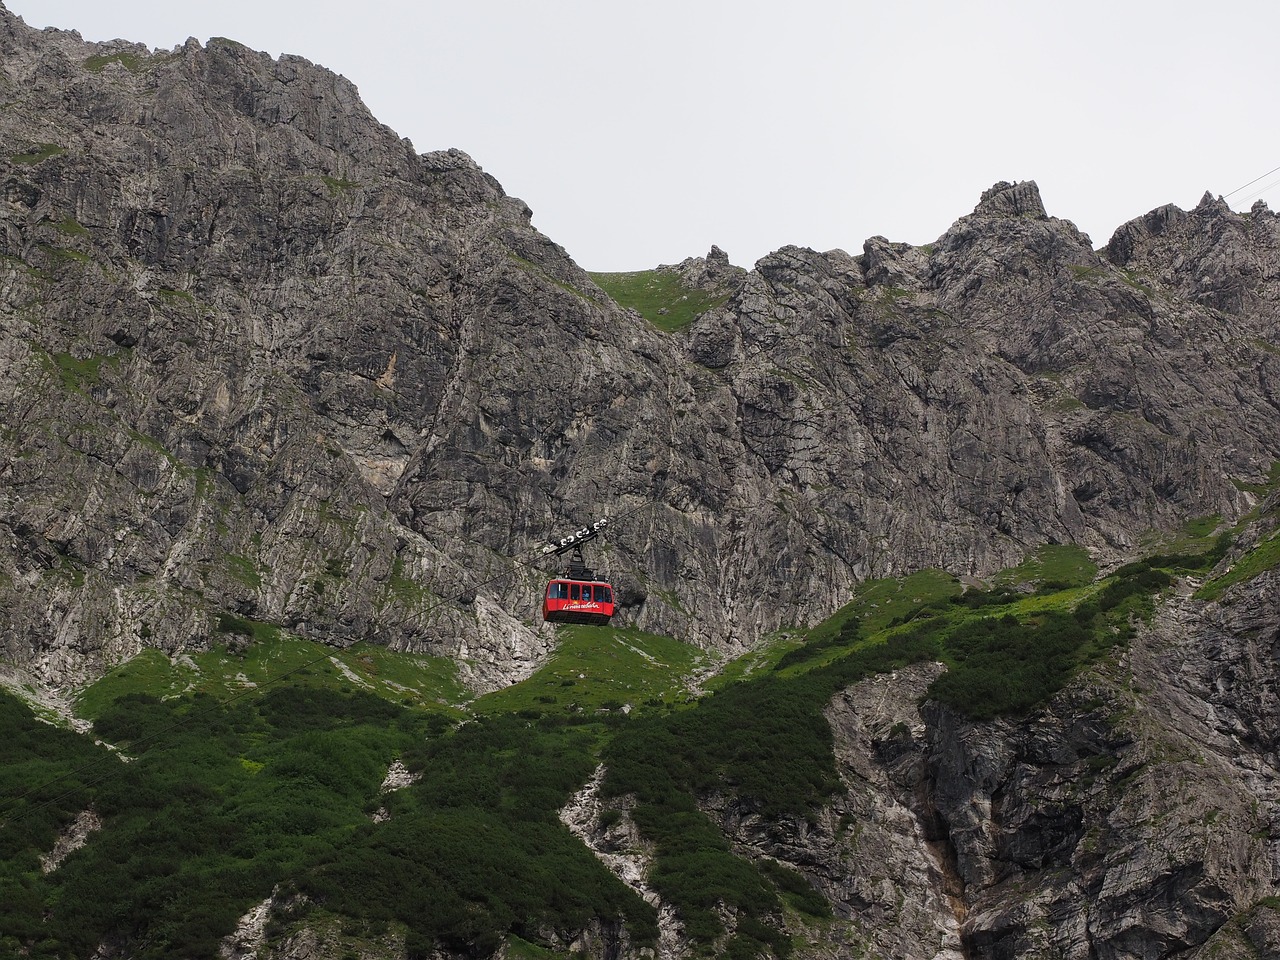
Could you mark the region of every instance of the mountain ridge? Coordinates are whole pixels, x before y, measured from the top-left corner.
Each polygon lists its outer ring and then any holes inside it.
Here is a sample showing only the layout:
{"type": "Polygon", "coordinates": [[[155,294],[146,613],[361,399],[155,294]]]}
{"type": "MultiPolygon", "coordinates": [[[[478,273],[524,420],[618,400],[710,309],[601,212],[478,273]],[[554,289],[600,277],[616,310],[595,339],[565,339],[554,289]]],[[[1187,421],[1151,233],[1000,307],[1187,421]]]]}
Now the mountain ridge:
{"type": "MultiPolygon", "coordinates": [[[[22,296],[37,304],[54,275],[67,328],[32,352],[19,331],[15,360],[54,362],[64,385],[108,390],[113,377],[157,401],[120,408],[136,435],[109,456],[147,460],[150,442],[181,469],[210,471],[218,512],[240,512],[224,552],[240,559],[221,573],[185,569],[164,536],[153,537],[140,570],[107,572],[100,587],[172,568],[180,587],[208,597],[203,618],[191,610],[171,625],[166,589],[132,601],[137,613],[92,609],[116,622],[122,650],[136,650],[143,626],[172,646],[209,631],[218,608],[319,636],[363,635],[374,628],[368,587],[395,611],[377,618],[385,642],[443,652],[460,630],[482,654],[476,682],[494,682],[547,650],[549,636],[527,626],[536,578],[497,559],[519,555],[554,530],[653,502],[650,530],[615,528],[616,577],[638,626],[692,632],[700,644],[739,649],[773,629],[837,608],[857,580],[935,564],[973,574],[1011,564],[1039,543],[1079,539],[1094,549],[1124,552],[1128,528],[1169,527],[1188,517],[1156,484],[1235,517],[1248,507],[1205,455],[1188,453],[1186,417],[1134,396],[1133,374],[1106,358],[1120,338],[1143,345],[1133,361],[1184,346],[1189,321],[1109,268],[1071,224],[1047,217],[1033,184],[995,186],[929,250],[870,239],[860,257],[783,248],[730,282],[738,292],[671,340],[617,309],[556,245],[530,228],[528,210],[457,150],[418,156],[359,106],[352,85],[297,58],[272,59],[230,42],[189,43],[167,55],[25,30],[10,17],[10,88],[40,103],[40,83],[15,77],[20,66],[76,84],[83,107],[46,158],[11,164],[7,249],[33,259],[22,296]],[[299,478],[318,469],[297,440],[307,432],[339,459],[311,480],[325,496],[297,497],[295,525],[322,549],[295,558],[278,524],[299,478]],[[467,601],[422,624],[393,584],[467,601]],[[316,503],[350,484],[345,518],[331,523],[316,503]],[[799,578],[804,604],[773,586],[784,569],[799,578]],[[1153,342],[1155,322],[1183,329],[1183,344],[1153,342]],[[477,571],[498,578],[496,591],[471,603],[477,571]],[[1085,390],[1072,381],[1097,362],[1106,376],[1085,390]],[[131,280],[124,288],[94,273],[103,269],[131,280]],[[798,492],[793,508],[758,510],[798,492]],[[1168,463],[1167,476],[1154,476],[1144,460],[1168,463]],[[899,487],[927,494],[900,504],[899,487]],[[1141,425],[1120,420],[1136,403],[1141,425]]],[[[1252,423],[1223,472],[1256,483],[1276,453],[1275,430],[1252,423]]],[[[1180,222],[1215,236],[1248,219],[1204,204],[1180,222]]],[[[168,484],[177,531],[194,521],[191,481],[168,484]]],[[[105,545],[71,548],[68,559],[94,580],[105,545]]],[[[1259,207],[1242,241],[1275,235],[1275,217],[1259,207]]],[[[39,522],[27,540],[35,554],[66,552],[39,522]]],[[[12,113],[9,137],[42,149],[12,113]]],[[[1201,359],[1195,389],[1221,374],[1201,359]]],[[[166,468],[152,458],[145,484],[166,468]]]]}
{"type": "MultiPolygon", "coordinates": [[[[861,256],[785,247],[730,280],[736,292],[673,338],[618,310],[558,246],[530,228],[528,210],[457,150],[419,156],[359,106],[352,85],[295,57],[277,61],[227,41],[160,54],[29,30],[7,17],[9,140],[30,145],[7,160],[6,249],[16,301],[43,312],[41,336],[12,313],[7,351],[15,370],[29,369],[59,417],[116,437],[104,451],[82,435],[40,469],[67,477],[86,473],[85,456],[120,464],[109,473],[163,501],[168,530],[132,518],[123,549],[110,545],[120,529],[80,530],[91,515],[8,506],[11,543],[91,581],[75,595],[48,583],[35,610],[22,590],[9,630],[28,637],[81,615],[115,624],[106,654],[78,650],[74,626],[43,671],[85,677],[140,646],[143,629],[172,648],[214,631],[219,610],[334,639],[375,633],[399,648],[458,653],[461,633],[481,684],[521,675],[550,645],[548,632],[531,628],[537,577],[511,562],[557,529],[652,504],[632,528],[614,527],[609,561],[632,622],[730,650],[839,606],[859,579],[936,565],[972,574],[1013,564],[1039,543],[1074,541],[1119,556],[1133,544],[1128,529],[1170,528],[1196,511],[1242,516],[1250,498],[1227,480],[1256,484],[1278,452],[1273,403],[1239,368],[1269,369],[1274,326],[1256,319],[1275,294],[1210,319],[1110,265],[1070,223],[1046,216],[1034,184],[997,184],[930,249],[869,239],[861,256]],[[182,553],[200,518],[198,490],[211,491],[229,562],[182,553]],[[1208,422],[1212,405],[1239,393],[1248,431],[1208,422]],[[56,110],[39,78],[75,85],[78,110],[56,110]],[[63,143],[42,145],[24,118],[34,109],[63,143]],[[1137,389],[1138,363],[1161,380],[1161,391],[1137,389]],[[1192,351],[1212,325],[1218,356],[1192,351]],[[1191,433],[1216,437],[1212,450],[1192,448],[1191,433]],[[422,612],[425,595],[462,598],[422,612]],[[333,469],[308,454],[329,449],[333,469]],[[318,549],[296,555],[299,535],[318,549]]],[[[1169,220],[1208,239],[1207,256],[1229,265],[1275,255],[1276,216],[1260,208],[1246,217],[1211,203],[1169,220]]],[[[1162,233],[1138,221],[1117,233],[1115,260],[1159,272],[1162,233]]],[[[9,578],[41,576],[10,554],[9,578]]],[[[91,494],[118,508],[125,498],[106,488],[91,494]]]]}

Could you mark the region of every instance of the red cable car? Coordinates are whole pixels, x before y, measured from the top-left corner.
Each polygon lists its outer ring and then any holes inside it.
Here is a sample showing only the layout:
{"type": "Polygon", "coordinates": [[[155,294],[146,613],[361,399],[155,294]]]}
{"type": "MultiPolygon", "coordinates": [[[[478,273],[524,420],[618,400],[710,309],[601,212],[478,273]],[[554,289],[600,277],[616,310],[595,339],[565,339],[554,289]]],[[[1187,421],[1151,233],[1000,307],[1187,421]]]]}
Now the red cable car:
{"type": "Polygon", "coordinates": [[[609,583],[597,580],[557,579],[548,583],[543,602],[543,616],[545,621],[557,623],[608,625],[614,611],[613,591],[609,583]]]}
{"type": "Polygon", "coordinates": [[[615,607],[613,591],[609,582],[598,579],[593,571],[585,565],[581,547],[583,543],[595,538],[608,520],[600,520],[591,526],[578,531],[544,550],[545,554],[561,554],[573,550],[567,576],[551,580],[547,585],[543,600],[543,621],[557,623],[607,625],[613,615],[615,607]]]}

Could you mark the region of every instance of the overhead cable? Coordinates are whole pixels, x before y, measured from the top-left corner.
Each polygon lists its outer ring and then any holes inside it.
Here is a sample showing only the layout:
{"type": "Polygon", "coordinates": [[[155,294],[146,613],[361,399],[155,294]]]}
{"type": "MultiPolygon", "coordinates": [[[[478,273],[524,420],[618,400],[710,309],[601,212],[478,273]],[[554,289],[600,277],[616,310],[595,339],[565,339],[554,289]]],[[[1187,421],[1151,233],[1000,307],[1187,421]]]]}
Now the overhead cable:
{"type": "MultiPolygon", "coordinates": [[[[1277,167],[1259,176],[1245,184],[1222,196],[1224,200],[1262,180],[1280,171],[1280,166],[1277,167]]],[[[1245,200],[1257,195],[1256,193],[1245,200]]],[[[1271,189],[1269,187],[1263,189],[1271,189]]]]}

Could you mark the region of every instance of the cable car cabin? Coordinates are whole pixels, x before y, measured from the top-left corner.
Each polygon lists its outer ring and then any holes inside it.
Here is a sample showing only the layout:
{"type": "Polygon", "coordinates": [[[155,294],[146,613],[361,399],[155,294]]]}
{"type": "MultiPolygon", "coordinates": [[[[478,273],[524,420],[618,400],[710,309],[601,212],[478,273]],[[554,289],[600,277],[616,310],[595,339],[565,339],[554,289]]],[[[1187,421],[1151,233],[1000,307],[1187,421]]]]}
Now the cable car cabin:
{"type": "Polygon", "coordinates": [[[545,621],[556,623],[607,625],[614,612],[614,600],[612,588],[608,583],[597,581],[583,581],[567,579],[557,579],[548,583],[544,599],[543,614],[545,621]]]}

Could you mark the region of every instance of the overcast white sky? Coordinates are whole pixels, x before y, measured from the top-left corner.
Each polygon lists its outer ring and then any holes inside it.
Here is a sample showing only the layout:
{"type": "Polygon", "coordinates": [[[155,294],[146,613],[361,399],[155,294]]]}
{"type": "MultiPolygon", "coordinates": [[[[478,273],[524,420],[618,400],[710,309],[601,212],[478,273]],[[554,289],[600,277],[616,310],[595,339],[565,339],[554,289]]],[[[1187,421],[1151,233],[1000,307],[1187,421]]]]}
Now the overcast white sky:
{"type": "MultiPolygon", "coordinates": [[[[995,181],[1035,179],[1050,214],[1074,221],[1100,247],[1123,222],[1168,202],[1190,209],[1205,191],[1224,195],[1279,166],[1280,3],[1090,0],[1049,4],[1026,0],[845,0],[650,0],[623,4],[592,0],[2,0],[31,26],[76,29],[89,41],[122,37],[167,50],[193,37],[225,36],[274,55],[296,53],[352,79],[373,113],[422,151],[458,146],[534,210],[534,224],[589,271],[637,270],[705,254],[715,242],[743,267],[785,244],[858,252],[869,235],[918,244],[932,242],[995,181]]],[[[1259,197],[1280,208],[1280,170],[1227,200],[1245,210],[1259,197]]]]}

